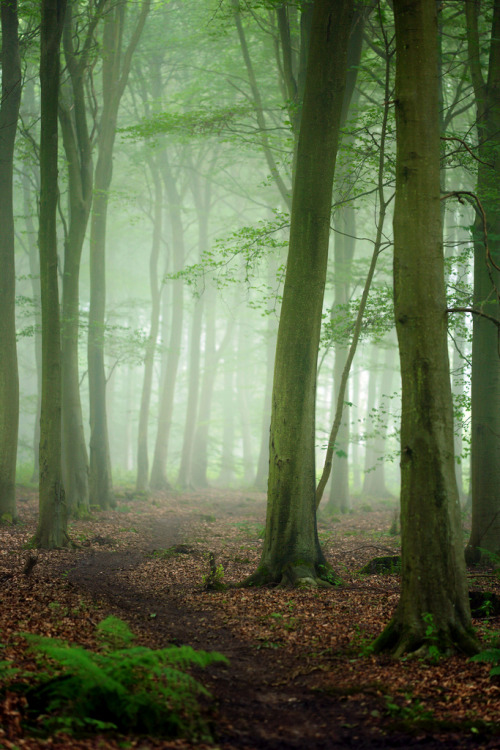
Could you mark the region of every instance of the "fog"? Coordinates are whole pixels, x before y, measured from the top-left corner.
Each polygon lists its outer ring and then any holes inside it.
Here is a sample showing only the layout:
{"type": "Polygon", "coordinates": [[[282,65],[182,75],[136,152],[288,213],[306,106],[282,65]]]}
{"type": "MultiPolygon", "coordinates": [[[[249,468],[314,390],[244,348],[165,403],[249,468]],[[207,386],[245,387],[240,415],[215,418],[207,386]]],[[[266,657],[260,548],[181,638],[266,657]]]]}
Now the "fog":
{"type": "MultiPolygon", "coordinates": [[[[290,71],[272,4],[242,4],[239,14],[232,3],[206,2],[153,3],[134,53],[119,105],[105,238],[105,325],[98,335],[104,347],[106,411],[113,484],[146,489],[198,489],[209,486],[266,490],[273,360],[287,252],[296,135],[293,120],[299,106],[292,84],[300,87],[300,13],[294,5],[289,8],[290,71]],[[148,459],[138,480],[138,454],[148,459]],[[146,429],[140,434],[141,402],[146,429]]],[[[385,106],[383,36],[376,15],[364,19],[368,43],[363,46],[349,112],[345,119],[336,173],[328,278],[325,294],[316,406],[316,473],[320,477],[336,407],[336,389],[353,335],[355,320],[372,254],[380,211],[379,170],[388,202],[394,191],[394,120],[390,105],[382,165],[379,159],[385,106]]],[[[375,500],[395,503],[399,492],[400,374],[392,307],[392,202],[388,205],[381,236],[381,246],[344,399],[345,409],[335,445],[332,475],[323,500],[332,513],[375,500]]],[[[15,157],[16,268],[20,411],[17,482],[36,482],[40,380],[35,348],[40,345],[39,297],[37,289],[38,157],[40,91],[37,76],[37,49],[33,42],[23,61],[24,89],[15,157]]],[[[469,320],[456,315],[450,323],[449,349],[455,398],[456,464],[462,500],[469,491],[468,454],[471,329],[469,320]]],[[[451,201],[443,205],[450,299],[463,306],[471,294],[472,268],[470,226],[474,219],[472,206],[451,201]]],[[[90,297],[90,222],[83,241],[79,287],[78,374],[85,444],[90,444],[88,346],[90,297]]],[[[103,120],[103,19],[90,36],[91,50],[83,72],[87,124],[95,169],[103,120]]],[[[448,38],[443,51],[443,110],[458,134],[470,130],[473,119],[472,95],[451,65],[455,43],[448,38]]],[[[72,215],[67,154],[61,137],[59,162],[58,271],[61,291],[65,274],[64,255],[72,215]]],[[[442,180],[470,191],[476,182],[472,164],[460,155],[449,157],[442,180]]],[[[86,39],[93,6],[74,2],[71,34],[76,59],[86,39]]],[[[70,80],[68,49],[62,55],[61,94],[70,115],[74,116],[75,83],[70,80]]],[[[137,4],[129,4],[124,23],[124,49],[130,42],[140,10],[137,4]]],[[[388,81],[392,92],[394,72],[392,63],[388,81]]],[[[90,494],[90,506],[101,502],[90,494]]]]}

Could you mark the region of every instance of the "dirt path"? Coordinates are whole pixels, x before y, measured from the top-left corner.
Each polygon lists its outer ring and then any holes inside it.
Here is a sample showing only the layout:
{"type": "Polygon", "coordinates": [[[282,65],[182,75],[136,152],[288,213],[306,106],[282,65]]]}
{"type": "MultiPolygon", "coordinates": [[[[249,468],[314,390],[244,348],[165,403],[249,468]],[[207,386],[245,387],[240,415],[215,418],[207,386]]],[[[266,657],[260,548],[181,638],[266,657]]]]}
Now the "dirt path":
{"type": "Polygon", "coordinates": [[[192,597],[186,601],[182,586],[166,576],[164,586],[159,588],[147,571],[152,571],[151,552],[190,543],[193,535],[193,514],[171,514],[165,518],[146,519],[137,529],[138,538],[145,540],[137,549],[119,550],[91,549],[78,556],[68,571],[68,580],[75,589],[90,593],[159,647],[169,644],[188,644],[196,648],[222,652],[230,659],[230,667],[216,666],[202,679],[214,695],[216,703],[217,747],[226,750],[238,748],[264,748],[268,750],[364,748],[492,748],[500,746],[491,740],[450,732],[434,737],[422,727],[413,735],[375,724],[367,724],[366,716],[380,708],[379,702],[368,695],[363,703],[316,689],[305,665],[305,655],[278,650],[257,650],[218,619],[217,610],[194,607],[192,597]]]}

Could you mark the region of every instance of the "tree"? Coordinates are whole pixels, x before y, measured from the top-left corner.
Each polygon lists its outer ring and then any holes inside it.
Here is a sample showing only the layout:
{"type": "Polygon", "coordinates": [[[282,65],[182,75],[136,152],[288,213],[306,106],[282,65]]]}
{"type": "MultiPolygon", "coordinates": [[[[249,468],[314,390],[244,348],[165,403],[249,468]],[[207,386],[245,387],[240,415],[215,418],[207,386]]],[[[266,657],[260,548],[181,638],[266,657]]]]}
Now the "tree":
{"type": "Polygon", "coordinates": [[[353,11],[352,1],[317,0],[314,4],[304,98],[297,154],[297,163],[293,194],[288,258],[277,343],[273,390],[270,443],[270,462],[266,527],[263,551],[258,570],[243,583],[248,586],[271,582],[295,585],[317,585],[325,582],[328,572],[317,534],[315,500],[315,404],[317,361],[328,254],[333,179],[339,138],[341,113],[347,68],[347,49],[353,11]]]}
{"type": "MultiPolygon", "coordinates": [[[[174,282],[172,293],[172,309],[168,350],[168,355],[161,388],[156,439],[150,478],[150,486],[154,489],[167,489],[169,485],[166,474],[166,468],[169,442],[173,413],[175,391],[177,374],[181,352],[182,342],[183,310],[183,282],[180,278],[174,282]]],[[[184,231],[181,207],[181,199],[166,150],[161,156],[160,162],[162,169],[163,183],[167,199],[172,235],[173,256],[172,261],[174,274],[181,271],[185,260],[184,231]]]]}
{"type": "Polygon", "coordinates": [[[74,40],[74,0],[68,0],[63,35],[63,46],[68,75],[68,79],[61,92],[59,113],[68,173],[68,193],[69,213],[68,230],[65,240],[62,303],[62,420],[63,442],[63,475],[67,503],[70,511],[77,515],[88,513],[89,507],[88,457],[86,448],[81,404],[78,359],[79,311],[79,284],[81,256],[92,203],[93,183],[92,142],[88,128],[84,78],[90,61],[96,25],[100,19],[105,0],[89,20],[85,38],[74,40]]]}
{"type": "MultiPolygon", "coordinates": [[[[473,230],[474,252],[474,287],[473,308],[500,321],[500,102],[500,0],[494,1],[487,75],[486,81],[481,67],[477,9],[477,3],[469,0],[465,3],[469,58],[476,104],[478,144],[478,162],[477,193],[482,206],[476,206],[476,218],[473,230]]],[[[471,467],[472,527],[467,554],[471,561],[480,561],[483,549],[495,554],[500,553],[500,360],[498,344],[498,329],[492,322],[479,315],[474,315],[473,326],[471,402],[471,467]]]]}
{"type": "Polygon", "coordinates": [[[17,0],[1,3],[1,23],[2,39],[1,60],[2,82],[0,113],[0,285],[0,488],[0,520],[14,520],[16,516],[15,482],[19,412],[19,382],[17,356],[15,315],[15,267],[13,193],[13,163],[14,147],[21,96],[21,70],[19,50],[17,0]]]}
{"type": "Polygon", "coordinates": [[[57,269],[58,264],[57,253],[56,214],[58,195],[57,178],[59,72],[59,50],[66,5],[66,0],[42,0],[41,19],[40,85],[41,89],[40,150],[40,208],[39,231],[40,273],[42,327],[42,381],[40,445],[39,458],[39,519],[34,542],[40,548],[57,548],[68,545],[67,526],[67,511],[61,473],[61,352],[59,304],[57,269]]]}
{"type": "Polygon", "coordinates": [[[113,151],[119,105],[128,79],[132,57],[140,38],[150,7],[150,0],[143,0],[137,21],[127,47],[123,49],[123,41],[126,11],[126,3],[120,0],[106,13],[103,34],[103,68],[102,72],[103,102],[98,139],[98,154],[94,180],[94,196],[91,218],[90,249],[90,270],[91,286],[89,316],[88,359],[90,410],[90,501],[106,509],[114,504],[110,471],[107,418],[106,413],[106,380],[104,362],[105,303],[106,299],[106,268],[105,259],[107,212],[113,168],[113,151]]]}
{"type": "Polygon", "coordinates": [[[376,651],[389,650],[397,657],[406,652],[425,651],[429,645],[428,628],[432,624],[432,644],[443,650],[457,649],[470,653],[477,647],[472,633],[454,462],[453,415],[447,342],[447,324],[440,191],[440,140],[438,86],[437,10],[435,0],[394,0],[396,38],[396,199],[394,215],[394,307],[402,376],[401,477],[402,590],[398,606],[392,620],[375,643],[376,651]]]}

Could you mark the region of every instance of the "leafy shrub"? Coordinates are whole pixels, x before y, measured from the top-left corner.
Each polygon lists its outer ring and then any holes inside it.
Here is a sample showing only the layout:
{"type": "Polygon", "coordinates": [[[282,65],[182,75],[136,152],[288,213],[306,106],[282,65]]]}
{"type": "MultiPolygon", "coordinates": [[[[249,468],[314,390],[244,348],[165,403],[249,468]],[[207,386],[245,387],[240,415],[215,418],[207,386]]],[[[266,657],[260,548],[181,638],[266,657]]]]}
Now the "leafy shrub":
{"type": "MultiPolygon", "coordinates": [[[[210,697],[208,690],[184,670],[193,667],[205,667],[215,662],[229,663],[222,654],[197,651],[188,646],[170,647],[154,650],[147,647],[131,645],[134,637],[127,624],[117,618],[109,617],[100,623],[97,629],[101,643],[100,650],[96,652],[52,638],[29,634],[24,634],[43,671],[24,673],[23,678],[29,678],[29,685],[18,683],[9,685],[11,690],[23,690],[27,699],[27,720],[33,726],[40,715],[44,715],[44,731],[50,734],[58,731],[81,732],[111,730],[169,737],[210,738],[210,732],[201,715],[198,697],[210,697]]],[[[2,677],[13,678],[15,670],[7,671],[4,666],[2,677]]]]}

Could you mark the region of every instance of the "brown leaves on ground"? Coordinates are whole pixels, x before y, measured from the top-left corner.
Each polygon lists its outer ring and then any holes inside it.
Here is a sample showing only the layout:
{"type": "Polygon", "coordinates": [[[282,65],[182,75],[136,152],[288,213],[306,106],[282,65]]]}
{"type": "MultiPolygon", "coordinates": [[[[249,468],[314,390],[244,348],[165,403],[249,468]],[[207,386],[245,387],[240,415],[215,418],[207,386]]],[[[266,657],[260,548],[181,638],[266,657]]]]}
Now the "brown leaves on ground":
{"type": "MultiPolygon", "coordinates": [[[[95,626],[110,613],[128,621],[139,642],[155,647],[182,643],[227,654],[232,666],[213,668],[200,677],[216,698],[217,748],[231,748],[370,747],[499,747],[500,686],[489,678],[489,666],[456,656],[433,663],[412,659],[396,662],[369,654],[369,645],[388,621],[399,597],[398,575],[360,575],[356,572],[373,557],[398,554],[398,538],[388,535],[393,513],[389,506],[319,522],[319,533],[328,559],[344,582],[339,588],[298,591],[270,588],[205,591],[211,554],[223,584],[236,584],[255,570],[260,557],[266,500],[262,494],[211,491],[200,494],[159,493],[146,498],[123,493],[115,511],[93,513],[91,519],[70,522],[70,536],[77,546],[73,551],[33,552],[25,549],[35,530],[37,495],[24,491],[19,499],[20,525],[0,527],[0,616],[1,656],[23,670],[37,669],[20,633],[29,632],[60,638],[91,648],[95,647],[95,626]]],[[[27,736],[22,728],[23,698],[7,691],[0,699],[0,748],[86,748],[188,748],[190,744],[146,738],[95,736],[83,739],[56,737],[43,740],[27,736]]],[[[499,617],[475,622],[485,639],[498,635],[499,617]]],[[[473,586],[500,592],[498,578],[490,571],[488,576],[478,577],[473,586]]]]}

